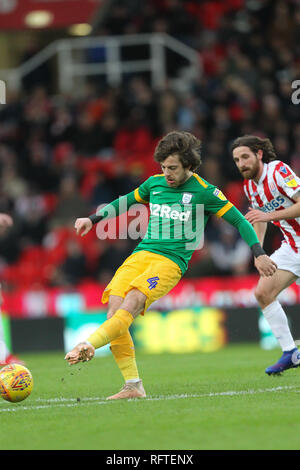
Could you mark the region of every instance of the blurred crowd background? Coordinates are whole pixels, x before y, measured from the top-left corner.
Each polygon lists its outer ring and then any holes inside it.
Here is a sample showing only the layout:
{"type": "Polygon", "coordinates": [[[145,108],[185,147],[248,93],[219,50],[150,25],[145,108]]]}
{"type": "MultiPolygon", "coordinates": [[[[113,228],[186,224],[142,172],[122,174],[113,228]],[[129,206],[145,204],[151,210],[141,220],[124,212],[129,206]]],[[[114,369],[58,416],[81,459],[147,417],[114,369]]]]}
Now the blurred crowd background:
{"type": "MultiPolygon", "coordinates": [[[[104,80],[89,79],[78,97],[58,95],[53,92],[51,77],[46,65],[26,76],[20,93],[8,92],[7,105],[0,108],[0,211],[12,214],[15,224],[8,232],[0,234],[0,274],[6,289],[16,289],[19,285],[74,286],[91,278],[103,282],[109,281],[115,270],[138,242],[129,240],[98,240],[95,230],[84,238],[75,237],[74,219],[94,213],[97,207],[133,190],[145,179],[159,170],[152,157],[155,145],[164,134],[175,129],[193,132],[202,142],[202,165],[199,170],[200,175],[220,188],[244,214],[248,207],[243,192],[241,179],[233,163],[229,148],[233,138],[249,133],[269,137],[273,142],[278,158],[288,163],[300,175],[300,108],[291,102],[291,82],[300,78],[300,1],[245,0],[209,1],[150,0],[146,2],[128,0],[114,3],[95,35],[121,35],[156,32],[164,32],[178,39],[197,51],[203,73],[184,91],[173,90],[168,81],[160,92],[152,90],[147,74],[129,74],[120,87],[109,87],[104,80]]],[[[194,253],[187,276],[239,275],[253,272],[252,256],[234,228],[212,217],[207,228],[204,248],[194,253]]],[[[276,228],[268,230],[266,251],[273,251],[281,238],[276,228]]],[[[168,72],[175,75],[180,64],[168,55],[168,72]]],[[[24,60],[31,52],[24,50],[24,60]]]]}

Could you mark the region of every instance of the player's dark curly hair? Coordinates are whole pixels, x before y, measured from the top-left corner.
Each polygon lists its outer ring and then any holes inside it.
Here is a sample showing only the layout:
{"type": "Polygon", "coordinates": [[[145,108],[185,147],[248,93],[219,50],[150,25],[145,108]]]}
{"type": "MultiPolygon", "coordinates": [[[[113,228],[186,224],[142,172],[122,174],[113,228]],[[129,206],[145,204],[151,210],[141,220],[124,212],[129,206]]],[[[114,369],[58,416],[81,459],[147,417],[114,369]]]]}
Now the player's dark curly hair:
{"type": "Polygon", "coordinates": [[[177,153],[184,168],[190,167],[191,171],[195,171],[201,164],[201,141],[189,132],[183,131],[172,131],[163,137],[157,144],[154,154],[155,161],[161,163],[169,156],[177,153]]]}
{"type": "Polygon", "coordinates": [[[265,163],[269,163],[269,162],[277,159],[275,151],[270,139],[266,138],[261,138],[257,136],[251,135],[246,135],[235,139],[231,146],[231,151],[238,147],[244,146],[249,147],[252,152],[256,154],[259,150],[263,150],[263,156],[262,161],[265,163]]]}

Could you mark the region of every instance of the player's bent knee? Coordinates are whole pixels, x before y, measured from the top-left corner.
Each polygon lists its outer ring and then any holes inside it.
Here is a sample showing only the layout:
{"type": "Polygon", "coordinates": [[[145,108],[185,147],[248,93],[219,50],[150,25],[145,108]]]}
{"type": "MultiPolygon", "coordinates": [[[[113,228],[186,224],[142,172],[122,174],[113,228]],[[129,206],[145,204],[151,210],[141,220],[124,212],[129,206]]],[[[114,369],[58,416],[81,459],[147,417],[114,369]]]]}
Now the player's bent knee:
{"type": "Polygon", "coordinates": [[[126,296],[122,304],[121,308],[123,308],[131,313],[134,317],[138,316],[141,312],[143,312],[147,298],[145,294],[144,294],[139,290],[134,288],[129,291],[126,296]]]}
{"type": "Polygon", "coordinates": [[[259,304],[262,308],[264,308],[271,303],[276,299],[276,296],[273,295],[272,291],[266,289],[266,288],[257,286],[256,290],[255,288],[254,294],[259,304]]]}
{"type": "Polygon", "coordinates": [[[107,319],[113,318],[112,317],[120,307],[124,299],[120,296],[110,295],[108,304],[107,319]]]}

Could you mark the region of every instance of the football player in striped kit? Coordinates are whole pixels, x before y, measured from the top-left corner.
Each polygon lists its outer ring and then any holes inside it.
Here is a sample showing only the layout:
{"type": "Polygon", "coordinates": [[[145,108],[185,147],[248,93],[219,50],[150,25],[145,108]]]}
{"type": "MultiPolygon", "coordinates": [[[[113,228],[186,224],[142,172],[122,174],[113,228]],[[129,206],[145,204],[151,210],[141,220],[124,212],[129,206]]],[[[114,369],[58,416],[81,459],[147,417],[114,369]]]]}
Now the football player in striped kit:
{"type": "Polygon", "coordinates": [[[244,189],[251,206],[245,217],[253,225],[262,246],[263,244],[268,221],[278,226],[282,233],[283,239],[281,246],[271,256],[278,268],[272,277],[260,277],[255,293],[256,298],[270,326],[282,349],[283,353],[278,362],[266,369],[268,375],[279,374],[287,369],[300,366],[300,355],[290,331],[286,315],[277,297],[286,288],[295,282],[300,283],[300,179],[287,164],[277,159],[272,143],[268,138],[264,139],[256,136],[247,135],[238,138],[234,141],[231,148],[234,161],[244,179],[244,189]]]}

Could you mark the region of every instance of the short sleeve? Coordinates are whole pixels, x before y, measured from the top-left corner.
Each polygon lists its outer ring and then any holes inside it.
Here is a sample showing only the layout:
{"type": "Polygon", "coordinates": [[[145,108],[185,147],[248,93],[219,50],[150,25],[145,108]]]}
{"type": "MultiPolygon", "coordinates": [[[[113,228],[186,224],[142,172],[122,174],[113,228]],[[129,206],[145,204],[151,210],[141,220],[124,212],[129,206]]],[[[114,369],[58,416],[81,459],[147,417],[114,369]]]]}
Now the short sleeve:
{"type": "Polygon", "coordinates": [[[281,162],[276,168],[274,173],[274,177],[278,188],[281,193],[285,195],[291,199],[293,199],[296,194],[300,192],[300,179],[288,165],[281,162]]]}
{"type": "Polygon", "coordinates": [[[137,202],[146,204],[149,202],[150,198],[150,191],[151,177],[150,177],[137,188],[135,189],[134,194],[135,198],[137,202]]]}
{"type": "Polygon", "coordinates": [[[216,187],[212,186],[208,186],[205,191],[205,201],[204,203],[206,212],[217,215],[219,217],[221,217],[233,206],[231,202],[229,202],[224,194],[216,187]]]}

